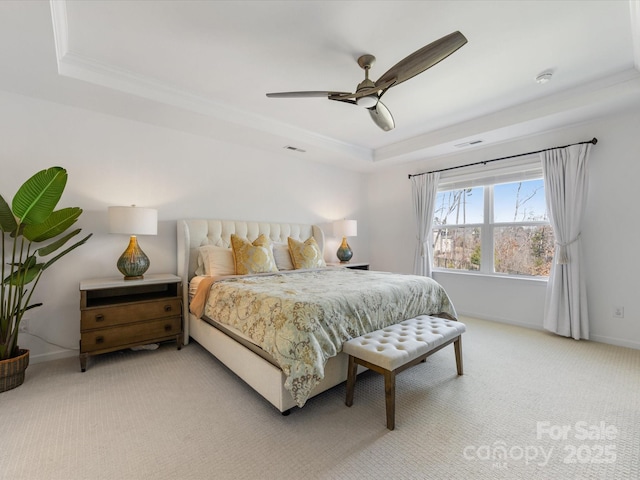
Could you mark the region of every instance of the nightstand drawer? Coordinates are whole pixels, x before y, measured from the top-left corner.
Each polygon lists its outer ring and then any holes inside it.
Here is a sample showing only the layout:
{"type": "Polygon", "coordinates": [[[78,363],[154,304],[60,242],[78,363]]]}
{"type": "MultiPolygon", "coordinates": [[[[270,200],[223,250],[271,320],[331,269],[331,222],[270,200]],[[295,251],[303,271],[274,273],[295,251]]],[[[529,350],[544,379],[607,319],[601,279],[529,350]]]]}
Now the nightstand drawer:
{"type": "Polygon", "coordinates": [[[181,314],[181,301],[179,298],[165,299],[110,306],[104,306],[84,309],[81,313],[81,331],[85,331],[90,330],[159,318],[175,316],[181,314]]]}
{"type": "Polygon", "coordinates": [[[150,343],[164,339],[172,339],[182,331],[181,326],[181,316],[167,318],[104,329],[85,332],[81,334],[81,353],[108,349],[116,347],[123,348],[127,345],[140,344],[146,342],[150,343]]]}

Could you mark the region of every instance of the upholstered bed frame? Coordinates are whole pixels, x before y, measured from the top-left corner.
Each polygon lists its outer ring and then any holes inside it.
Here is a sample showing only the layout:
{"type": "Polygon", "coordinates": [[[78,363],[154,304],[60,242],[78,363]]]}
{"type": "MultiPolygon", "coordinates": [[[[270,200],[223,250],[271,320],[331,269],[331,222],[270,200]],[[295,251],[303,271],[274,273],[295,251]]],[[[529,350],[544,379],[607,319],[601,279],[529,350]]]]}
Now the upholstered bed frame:
{"type": "MultiPolygon", "coordinates": [[[[274,242],[286,243],[288,237],[303,241],[313,236],[322,250],[324,249],[324,235],[321,229],[315,225],[284,223],[268,223],[199,219],[178,220],[177,250],[178,254],[178,275],[182,278],[183,296],[185,344],[192,338],[211,353],[260,394],[282,412],[286,412],[296,405],[289,391],[284,388],[285,377],[282,370],[261,356],[202,319],[196,317],[189,312],[189,281],[194,277],[197,266],[198,248],[204,245],[214,245],[222,247],[230,247],[230,237],[233,232],[252,241],[263,233],[274,242]]],[[[325,368],[325,379],[312,391],[312,397],[346,380],[347,376],[347,356],[341,353],[329,360],[325,368]]]]}

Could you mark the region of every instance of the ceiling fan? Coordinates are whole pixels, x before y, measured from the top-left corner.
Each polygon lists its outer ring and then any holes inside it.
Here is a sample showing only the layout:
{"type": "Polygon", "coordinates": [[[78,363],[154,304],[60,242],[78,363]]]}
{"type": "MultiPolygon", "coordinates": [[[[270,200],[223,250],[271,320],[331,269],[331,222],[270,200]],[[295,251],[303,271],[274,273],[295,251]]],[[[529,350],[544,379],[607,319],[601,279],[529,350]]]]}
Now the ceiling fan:
{"type": "Polygon", "coordinates": [[[425,46],[403,59],[386,72],[375,82],[369,79],[369,71],[375,60],[375,56],[367,54],[360,56],[357,61],[361,68],[365,69],[365,78],[357,87],[355,93],[328,91],[307,91],[267,93],[267,97],[274,98],[296,98],[325,97],[331,100],[354,104],[366,108],[369,112],[374,122],[384,131],[389,131],[395,127],[394,119],[390,112],[380,99],[388,89],[401,83],[423,72],[446,58],[467,43],[466,37],[457,30],[425,46]]]}

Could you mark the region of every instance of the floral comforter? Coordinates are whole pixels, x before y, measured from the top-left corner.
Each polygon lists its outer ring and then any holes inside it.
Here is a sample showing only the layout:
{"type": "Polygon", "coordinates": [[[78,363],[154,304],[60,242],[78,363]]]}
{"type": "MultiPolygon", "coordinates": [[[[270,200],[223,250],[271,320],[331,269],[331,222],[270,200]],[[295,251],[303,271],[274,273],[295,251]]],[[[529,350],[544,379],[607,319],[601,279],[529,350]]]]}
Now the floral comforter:
{"type": "Polygon", "coordinates": [[[427,277],[337,268],[307,271],[285,272],[275,274],[227,278],[213,283],[204,309],[205,315],[240,330],[276,360],[286,376],[285,388],[289,390],[297,404],[302,407],[315,385],[323,379],[326,360],[342,351],[342,343],[350,339],[421,314],[438,315],[456,319],[456,312],[443,288],[435,281],[427,277]]]}

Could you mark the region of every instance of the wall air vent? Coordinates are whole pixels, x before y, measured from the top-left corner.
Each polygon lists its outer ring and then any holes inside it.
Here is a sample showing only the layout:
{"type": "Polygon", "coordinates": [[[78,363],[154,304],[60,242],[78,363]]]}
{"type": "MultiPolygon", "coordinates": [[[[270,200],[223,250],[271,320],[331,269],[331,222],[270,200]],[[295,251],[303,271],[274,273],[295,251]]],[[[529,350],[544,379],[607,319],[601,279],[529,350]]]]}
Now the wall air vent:
{"type": "Polygon", "coordinates": [[[305,153],[306,151],[306,150],[296,147],[288,145],[282,148],[284,148],[285,149],[302,153],[305,153]]]}
{"type": "Polygon", "coordinates": [[[457,148],[462,148],[470,146],[479,144],[483,142],[482,140],[474,140],[472,141],[466,142],[454,145],[457,148]]]}

